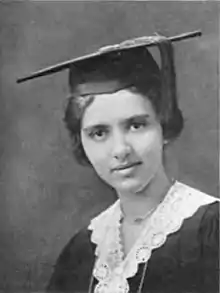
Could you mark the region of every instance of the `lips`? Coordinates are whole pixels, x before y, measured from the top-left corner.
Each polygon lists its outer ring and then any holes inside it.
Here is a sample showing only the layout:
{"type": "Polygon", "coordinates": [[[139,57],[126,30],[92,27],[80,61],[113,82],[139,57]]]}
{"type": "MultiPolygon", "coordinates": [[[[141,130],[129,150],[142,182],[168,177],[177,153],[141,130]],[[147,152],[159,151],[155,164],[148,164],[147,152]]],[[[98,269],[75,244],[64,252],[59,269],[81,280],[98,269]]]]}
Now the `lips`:
{"type": "Polygon", "coordinates": [[[141,164],[141,162],[132,162],[134,163],[130,163],[118,166],[112,169],[113,171],[117,171],[124,170],[128,169],[141,164]]]}

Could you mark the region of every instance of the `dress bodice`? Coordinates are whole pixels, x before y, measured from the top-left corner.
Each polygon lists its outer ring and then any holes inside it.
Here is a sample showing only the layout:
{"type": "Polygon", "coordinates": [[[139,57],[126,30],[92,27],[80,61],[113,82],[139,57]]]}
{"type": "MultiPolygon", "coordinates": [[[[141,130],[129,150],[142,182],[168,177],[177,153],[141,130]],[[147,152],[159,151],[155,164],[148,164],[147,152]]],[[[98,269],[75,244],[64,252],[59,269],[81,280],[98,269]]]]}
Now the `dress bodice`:
{"type": "Polygon", "coordinates": [[[207,292],[207,288],[212,292],[218,292],[218,237],[219,233],[218,224],[219,218],[217,199],[180,183],[176,182],[153,215],[128,255],[123,259],[118,229],[120,214],[118,201],[109,208],[92,220],[90,225],[76,234],[64,249],[59,258],[49,285],[47,289],[62,292],[88,292],[89,284],[92,275],[94,280],[92,292],[115,293],[137,292],[145,264],[147,268],[141,293],[188,292],[207,292]]]}

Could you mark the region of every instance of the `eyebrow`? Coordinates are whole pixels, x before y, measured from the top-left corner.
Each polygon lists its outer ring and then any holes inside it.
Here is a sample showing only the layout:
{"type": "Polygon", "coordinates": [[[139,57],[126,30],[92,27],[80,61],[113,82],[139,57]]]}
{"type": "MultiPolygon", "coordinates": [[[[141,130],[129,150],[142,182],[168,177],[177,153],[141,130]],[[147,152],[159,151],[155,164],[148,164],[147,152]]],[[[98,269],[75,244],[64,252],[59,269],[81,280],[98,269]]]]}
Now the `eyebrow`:
{"type": "MultiPolygon", "coordinates": [[[[118,123],[122,124],[126,124],[136,120],[143,119],[145,120],[149,118],[151,116],[148,114],[140,114],[138,115],[134,115],[127,118],[123,119],[118,123]]],[[[83,128],[83,131],[90,131],[91,129],[102,128],[106,128],[110,125],[107,123],[98,123],[96,124],[92,124],[88,126],[83,128]]]]}

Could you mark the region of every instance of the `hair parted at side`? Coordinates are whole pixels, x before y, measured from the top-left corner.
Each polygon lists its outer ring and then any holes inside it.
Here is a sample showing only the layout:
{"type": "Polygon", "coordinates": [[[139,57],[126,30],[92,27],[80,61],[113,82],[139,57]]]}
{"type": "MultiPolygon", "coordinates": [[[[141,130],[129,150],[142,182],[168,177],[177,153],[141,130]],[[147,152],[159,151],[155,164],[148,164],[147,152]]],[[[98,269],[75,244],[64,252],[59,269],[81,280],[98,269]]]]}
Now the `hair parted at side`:
{"type": "MultiPolygon", "coordinates": [[[[155,111],[158,116],[162,128],[164,140],[171,141],[177,138],[180,134],[183,128],[184,123],[182,114],[177,104],[177,100],[168,101],[167,106],[166,103],[162,105],[160,100],[161,90],[160,83],[158,79],[153,78],[148,81],[152,83],[148,84],[146,83],[138,86],[129,88],[130,91],[140,94],[144,97],[149,99],[155,111]],[[168,111],[169,107],[173,109],[172,112],[168,111]],[[174,105],[168,105],[170,103],[174,103],[174,105]]],[[[82,97],[76,97],[71,94],[68,98],[65,110],[65,114],[63,119],[67,129],[70,135],[72,147],[73,154],[78,163],[82,165],[91,165],[84,151],[83,146],[81,140],[81,122],[84,112],[88,106],[92,103],[96,96],[93,95],[89,95],[82,97]]]]}
{"type": "Polygon", "coordinates": [[[70,136],[73,154],[77,162],[82,165],[90,165],[90,163],[84,151],[84,150],[81,139],[81,120],[84,112],[88,105],[91,104],[94,99],[94,95],[89,95],[86,97],[80,98],[82,97],[76,97],[72,94],[67,98],[67,102],[64,114],[64,116],[63,120],[68,131],[70,136]]]}

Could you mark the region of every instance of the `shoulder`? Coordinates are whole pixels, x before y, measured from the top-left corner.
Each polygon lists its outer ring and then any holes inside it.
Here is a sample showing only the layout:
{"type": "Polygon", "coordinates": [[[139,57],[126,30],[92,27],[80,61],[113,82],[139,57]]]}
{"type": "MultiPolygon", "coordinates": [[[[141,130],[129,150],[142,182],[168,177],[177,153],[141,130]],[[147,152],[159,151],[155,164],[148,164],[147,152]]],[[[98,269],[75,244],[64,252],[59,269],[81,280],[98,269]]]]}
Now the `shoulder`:
{"type": "Polygon", "coordinates": [[[47,287],[47,292],[65,292],[71,290],[78,290],[84,286],[88,286],[87,282],[91,273],[92,268],[94,260],[94,244],[90,240],[90,231],[86,228],[84,228],[74,235],[63,249],[60,254],[58,258],[54,267],[53,273],[50,279],[49,283],[47,287]]]}
{"type": "Polygon", "coordinates": [[[185,209],[192,210],[192,215],[194,215],[194,213],[198,211],[202,211],[205,213],[207,209],[207,211],[210,215],[217,212],[218,214],[218,209],[220,201],[220,199],[218,198],[201,191],[201,190],[195,188],[185,184],[178,181],[175,183],[175,187],[174,189],[177,194],[178,194],[177,199],[181,198],[183,203],[182,208],[185,209]]]}
{"type": "Polygon", "coordinates": [[[217,219],[219,218],[219,209],[220,199],[218,198],[203,192],[200,190],[180,182],[176,182],[176,191],[180,194],[181,198],[185,199],[183,207],[185,209],[192,209],[192,216],[200,214],[200,220],[203,221],[203,222],[212,218],[217,219]]]}
{"type": "Polygon", "coordinates": [[[206,246],[216,246],[217,248],[219,236],[219,208],[220,200],[215,197],[205,193],[197,189],[182,183],[178,183],[183,196],[189,196],[189,201],[185,203],[184,209],[189,209],[193,206],[195,206],[194,211],[183,223],[182,232],[187,231],[187,236],[191,232],[193,238],[195,234],[198,240],[206,246]]]}
{"type": "Polygon", "coordinates": [[[202,191],[201,190],[194,187],[192,187],[186,184],[179,181],[176,181],[175,185],[178,192],[183,194],[184,195],[188,194],[189,195],[196,200],[196,199],[200,201],[200,202],[202,206],[204,202],[205,203],[220,202],[220,199],[211,195],[208,194],[202,191]]]}
{"type": "Polygon", "coordinates": [[[199,229],[199,233],[201,240],[205,248],[211,247],[210,248],[214,247],[217,252],[219,248],[219,200],[201,208],[202,212],[202,216],[199,229]]]}
{"type": "Polygon", "coordinates": [[[73,259],[79,258],[82,256],[93,253],[94,248],[92,242],[91,244],[90,238],[91,232],[85,227],[76,233],[69,241],[65,246],[61,252],[57,262],[59,263],[63,262],[67,262],[73,259]]]}
{"type": "Polygon", "coordinates": [[[58,261],[61,259],[67,258],[68,259],[71,255],[75,255],[76,253],[76,257],[78,257],[82,254],[84,257],[86,252],[87,253],[94,254],[96,243],[95,238],[98,237],[102,237],[105,232],[106,226],[108,222],[109,217],[111,216],[117,205],[117,203],[115,203],[109,207],[105,210],[103,211],[91,220],[89,226],[87,226],[78,231],[69,241],[62,251],[59,257],[58,261]]]}

